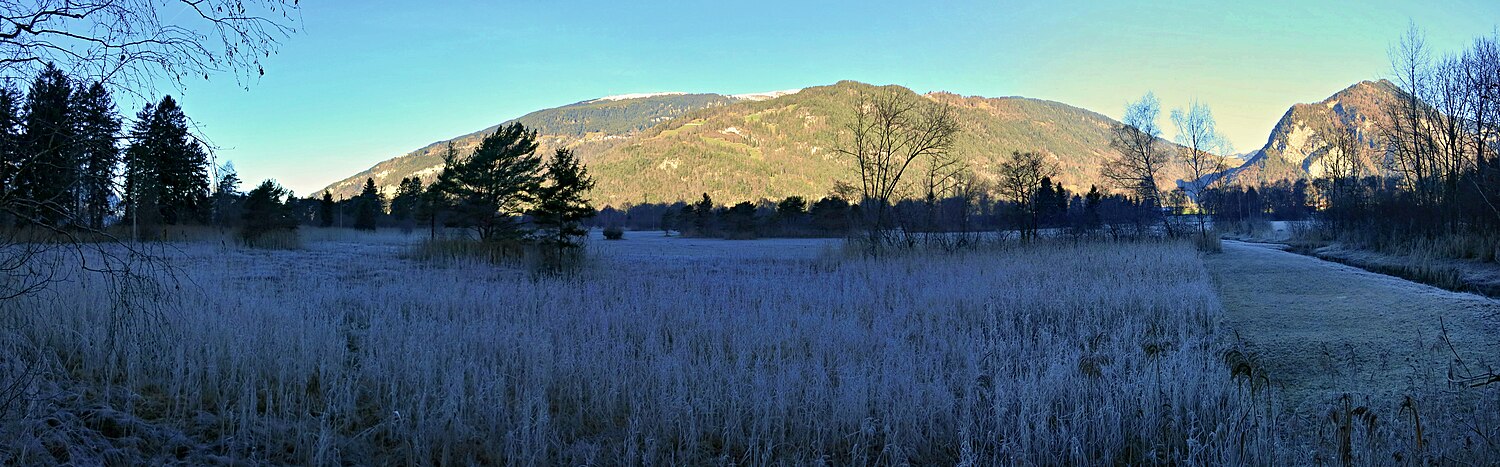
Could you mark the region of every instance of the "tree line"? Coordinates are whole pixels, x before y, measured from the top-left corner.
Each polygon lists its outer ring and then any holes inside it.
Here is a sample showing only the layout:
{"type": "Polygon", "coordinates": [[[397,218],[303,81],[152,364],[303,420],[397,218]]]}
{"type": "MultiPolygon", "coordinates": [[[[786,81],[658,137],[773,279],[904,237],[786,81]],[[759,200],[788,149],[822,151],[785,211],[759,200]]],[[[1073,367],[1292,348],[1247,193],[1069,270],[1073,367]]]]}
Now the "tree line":
{"type": "MultiPolygon", "coordinates": [[[[1141,203],[1123,194],[1106,194],[1094,185],[1086,193],[1075,193],[1047,177],[1039,179],[1037,185],[1017,201],[995,196],[988,190],[978,192],[972,197],[948,196],[932,199],[903,199],[890,206],[886,227],[897,243],[938,241],[939,236],[962,239],[962,235],[1001,231],[1015,231],[1030,236],[1045,228],[1064,236],[1099,236],[1122,238],[1150,234],[1150,228],[1141,203]]],[[[668,235],[675,233],[686,236],[737,239],[789,237],[839,237],[864,236],[869,214],[858,202],[850,202],[848,187],[844,186],[810,204],[803,196],[790,196],[776,201],[764,199],[719,205],[707,193],[697,202],[649,203],[604,208],[587,225],[604,228],[616,227],[640,231],[661,231],[668,235]]]]}
{"type": "Polygon", "coordinates": [[[253,243],[267,234],[294,230],[300,225],[342,226],[372,230],[383,224],[411,229],[423,222],[436,237],[439,227],[462,229],[481,242],[526,241],[560,251],[575,248],[586,231],[580,223],[595,213],[586,196],[594,183],[571,150],[560,149],[545,159],[537,151],[536,132],[516,123],[500,127],[470,154],[460,155],[450,147],[443,169],[430,185],[416,178],[404,179],[388,202],[369,179],[360,195],[352,199],[334,201],[330,192],[302,199],[269,179],[244,192],[232,162],[217,167],[218,179],[211,179],[210,149],[193,134],[188,118],[172,95],[146,105],[127,124],[120,116],[107,86],[72,79],[57,67],[43,67],[25,93],[0,85],[0,225],[11,228],[37,228],[55,233],[90,232],[105,235],[152,239],[162,226],[195,225],[237,228],[245,242],[253,243]]]}
{"type": "Polygon", "coordinates": [[[164,225],[207,223],[212,216],[206,148],[193,136],[182,108],[170,95],[143,107],[125,131],[109,90],[102,83],[73,80],[56,67],[46,66],[35,76],[25,94],[8,86],[0,87],[0,210],[1,222],[10,227],[37,227],[56,230],[100,230],[113,223],[164,225]]]}
{"type": "Polygon", "coordinates": [[[347,227],[364,230],[393,226],[409,233],[420,226],[429,231],[430,240],[452,240],[448,234],[450,228],[464,233],[459,240],[495,245],[537,245],[556,259],[577,248],[587,232],[584,221],[596,215],[587,194],[595,182],[571,149],[558,148],[548,158],[538,153],[537,132],[516,121],[502,126],[483,138],[471,154],[462,155],[449,143],[443,167],[433,181],[427,184],[419,177],[402,178],[389,200],[377,187],[373,179],[367,179],[359,195],[352,198],[336,200],[330,192],[289,202],[288,212],[299,223],[329,227],[347,227]]]}

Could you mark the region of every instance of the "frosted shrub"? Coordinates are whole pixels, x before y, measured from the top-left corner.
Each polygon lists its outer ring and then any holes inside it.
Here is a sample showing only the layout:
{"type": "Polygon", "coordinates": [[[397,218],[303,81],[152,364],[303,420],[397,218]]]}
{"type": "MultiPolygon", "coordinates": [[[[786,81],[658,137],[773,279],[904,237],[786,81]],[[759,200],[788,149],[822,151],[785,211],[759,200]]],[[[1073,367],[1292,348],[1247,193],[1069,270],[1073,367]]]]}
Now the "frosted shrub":
{"type": "MultiPolygon", "coordinates": [[[[115,320],[105,293],[91,279],[72,283],[73,289],[0,305],[3,328],[57,356],[51,378],[90,388],[84,404],[106,404],[147,424],[180,431],[134,444],[144,458],[207,460],[223,457],[298,464],[642,463],[1049,464],[1268,462],[1269,435],[1245,388],[1235,382],[1224,364],[1219,305],[1192,243],[1066,246],[868,260],[744,259],[669,262],[606,256],[578,275],[542,277],[479,262],[427,264],[400,259],[396,248],[225,251],[207,246],[186,246],[179,255],[189,279],[156,319],[115,320]],[[188,453],[153,439],[193,439],[188,453]]],[[[17,446],[43,436],[39,429],[16,429],[17,446]]],[[[49,459],[47,452],[28,451],[23,460],[49,459]]],[[[59,402],[57,412],[80,410],[59,402]]]]}

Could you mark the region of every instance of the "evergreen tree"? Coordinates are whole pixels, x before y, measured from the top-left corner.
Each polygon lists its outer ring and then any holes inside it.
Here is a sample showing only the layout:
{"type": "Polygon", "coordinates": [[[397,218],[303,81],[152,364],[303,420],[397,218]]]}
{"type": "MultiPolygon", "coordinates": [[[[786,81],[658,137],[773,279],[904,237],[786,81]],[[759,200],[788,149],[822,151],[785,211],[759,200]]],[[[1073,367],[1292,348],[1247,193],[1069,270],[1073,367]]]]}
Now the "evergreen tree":
{"type": "Polygon", "coordinates": [[[161,204],[163,220],[169,224],[177,224],[203,220],[209,194],[208,159],[203,148],[189,132],[185,114],[171,96],[167,96],[157,105],[152,133],[160,140],[158,159],[161,166],[159,174],[163,197],[161,204]]]}
{"type": "Polygon", "coordinates": [[[288,203],[293,195],[272,180],[265,180],[245,197],[241,219],[243,223],[241,229],[241,237],[248,243],[252,244],[267,233],[279,230],[296,230],[297,223],[288,203]]]}
{"type": "Polygon", "coordinates": [[[1053,215],[1056,196],[1050,177],[1044,177],[1041,178],[1040,186],[1037,191],[1032,202],[1032,215],[1035,226],[1046,226],[1050,224],[1053,215]]]}
{"type": "Polygon", "coordinates": [[[813,219],[814,226],[821,230],[831,233],[846,233],[850,227],[851,207],[847,201],[837,196],[828,196],[814,203],[808,212],[813,219]]]}
{"type": "Polygon", "coordinates": [[[579,241],[588,231],[582,225],[582,221],[595,215],[596,211],[590,204],[585,194],[595,186],[585,168],[581,166],[571,150],[557,149],[553,158],[546,165],[544,173],[545,182],[537,187],[535,205],[529,213],[540,232],[539,239],[542,245],[554,249],[560,261],[565,250],[581,246],[579,241]]]}
{"type": "Polygon", "coordinates": [[[221,226],[228,226],[234,220],[241,219],[239,186],[240,180],[232,162],[227,162],[219,167],[219,180],[216,182],[211,202],[213,211],[213,224],[221,226]]]}
{"type": "Polygon", "coordinates": [[[424,190],[420,196],[416,213],[416,219],[426,222],[429,226],[431,239],[437,239],[437,228],[444,211],[451,208],[451,199],[447,193],[454,191],[453,187],[456,182],[451,168],[457,167],[458,161],[457,151],[452,141],[449,141],[446,146],[446,151],[444,156],[445,166],[435,181],[424,190]]]}
{"type": "Polygon", "coordinates": [[[402,178],[395,194],[391,199],[390,208],[392,218],[401,225],[404,232],[408,232],[412,229],[424,188],[419,177],[402,178]]]}
{"type": "MultiPolygon", "coordinates": [[[[7,85],[0,86],[0,202],[10,207],[15,207],[10,196],[13,190],[15,181],[15,173],[22,154],[21,146],[23,141],[21,129],[22,117],[19,106],[23,97],[14,89],[7,85]]],[[[0,225],[9,224],[10,217],[7,213],[0,225]]]]}
{"type": "Polygon", "coordinates": [[[179,224],[206,220],[209,203],[209,185],[207,153],[190,133],[185,115],[172,96],[167,96],[154,106],[148,105],[138,116],[138,120],[131,132],[131,145],[126,151],[127,209],[137,210],[138,221],[159,221],[168,224],[179,224]]]}
{"type": "Polygon", "coordinates": [[[481,240],[486,241],[509,237],[518,237],[521,232],[515,220],[531,202],[540,180],[541,158],[535,154],[537,146],[535,131],[529,130],[519,123],[513,122],[497,129],[495,133],[485,137],[472,155],[461,161],[449,156],[438,185],[444,194],[452,197],[457,204],[454,209],[460,223],[477,231],[481,240]]]}
{"type": "Polygon", "coordinates": [[[1100,209],[1100,204],[1102,200],[1102,194],[1098,191],[1097,186],[1091,184],[1090,191],[1084,196],[1084,222],[1087,229],[1091,230],[1099,227],[1101,222],[1100,209]]]}
{"type": "Polygon", "coordinates": [[[325,190],[320,200],[319,207],[319,225],[324,228],[331,227],[334,221],[334,213],[335,203],[330,191],[325,190]]]}
{"type": "Polygon", "coordinates": [[[19,202],[18,211],[31,222],[46,225],[62,225],[78,211],[77,185],[80,169],[75,140],[76,130],[70,106],[72,98],[72,85],[62,71],[48,64],[33,82],[25,104],[25,120],[21,148],[22,152],[16,177],[16,198],[19,202]]]}
{"type": "Polygon", "coordinates": [[[81,194],[82,216],[88,227],[95,229],[102,229],[105,217],[113,212],[110,198],[113,193],[113,185],[120,159],[120,150],[115,141],[122,127],[109,91],[101,84],[97,82],[75,94],[74,109],[76,116],[77,147],[81,164],[81,194]]]}
{"type": "Polygon", "coordinates": [[[701,200],[693,205],[692,218],[693,220],[694,234],[700,236],[708,236],[711,230],[713,217],[714,203],[708,194],[704,193],[701,200]]]}
{"type": "Polygon", "coordinates": [[[124,206],[127,218],[133,223],[151,225],[160,221],[160,210],[156,207],[159,201],[161,188],[157,174],[158,166],[155,160],[155,150],[149,146],[157,143],[151,135],[151,127],[155,118],[155,104],[148,103],[138,114],[128,135],[130,144],[124,152],[125,174],[124,206]]]}
{"type": "Polygon", "coordinates": [[[756,237],[756,207],[751,202],[741,202],[723,211],[726,237],[737,239],[749,239],[756,237]]]}
{"type": "Polygon", "coordinates": [[[372,178],[368,178],[356,202],[356,215],[354,227],[361,230],[376,230],[379,215],[383,214],[384,202],[372,178]]]}
{"type": "Polygon", "coordinates": [[[442,189],[440,183],[434,183],[426,188],[419,197],[419,204],[416,213],[416,219],[427,223],[430,230],[430,238],[436,239],[437,229],[444,211],[449,207],[448,197],[442,189]]]}

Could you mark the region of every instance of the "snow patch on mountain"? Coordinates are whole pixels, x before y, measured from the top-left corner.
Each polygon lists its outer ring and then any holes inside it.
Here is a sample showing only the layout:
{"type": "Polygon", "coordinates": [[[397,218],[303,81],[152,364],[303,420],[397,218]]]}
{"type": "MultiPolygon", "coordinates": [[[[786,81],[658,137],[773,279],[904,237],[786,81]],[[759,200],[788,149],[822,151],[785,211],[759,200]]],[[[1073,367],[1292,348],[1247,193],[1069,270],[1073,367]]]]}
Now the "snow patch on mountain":
{"type": "Polygon", "coordinates": [[[608,96],[588,101],[586,102],[591,103],[605,101],[615,101],[665,96],[682,95],[689,94],[685,92],[658,92],[656,93],[634,93],[608,96]]]}
{"type": "Polygon", "coordinates": [[[756,93],[740,94],[727,96],[733,99],[740,100],[762,101],[793,94],[800,92],[801,88],[793,89],[756,93]]]}

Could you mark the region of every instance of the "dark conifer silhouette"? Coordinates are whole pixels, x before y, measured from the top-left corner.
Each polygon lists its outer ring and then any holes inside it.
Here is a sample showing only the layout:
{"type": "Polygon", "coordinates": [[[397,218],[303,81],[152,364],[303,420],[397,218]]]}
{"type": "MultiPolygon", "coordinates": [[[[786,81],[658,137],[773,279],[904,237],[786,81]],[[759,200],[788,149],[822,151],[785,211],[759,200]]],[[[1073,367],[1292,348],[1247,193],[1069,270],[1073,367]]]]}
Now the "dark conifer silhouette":
{"type": "Polygon", "coordinates": [[[251,245],[268,233],[280,230],[288,231],[297,229],[297,223],[287,203],[290,193],[272,180],[266,180],[246,195],[243,207],[241,234],[242,239],[251,245]]]}
{"type": "Polygon", "coordinates": [[[243,195],[239,191],[240,179],[232,163],[227,162],[219,167],[219,178],[215,185],[211,196],[212,224],[222,227],[228,227],[242,217],[240,212],[243,195]]]}
{"type": "Polygon", "coordinates": [[[325,190],[320,199],[318,212],[319,226],[325,228],[333,226],[335,213],[335,202],[330,191],[325,190]]]}
{"type": "MultiPolygon", "coordinates": [[[[16,167],[21,161],[22,153],[22,125],[23,121],[20,106],[23,99],[20,93],[6,84],[0,88],[0,200],[6,200],[5,206],[10,207],[14,205],[10,201],[14,190],[16,167]]],[[[0,214],[4,216],[0,225],[8,225],[13,218],[9,212],[0,214]]]]}
{"type": "Polygon", "coordinates": [[[455,201],[455,223],[475,230],[481,240],[515,239],[522,236],[518,218],[532,200],[541,179],[539,172],[543,162],[535,152],[537,148],[536,133],[514,122],[497,129],[495,133],[485,137],[472,155],[461,160],[450,155],[437,185],[442,193],[455,201]]]}
{"type": "Polygon", "coordinates": [[[571,150],[558,148],[551,160],[547,162],[544,173],[544,182],[536,187],[535,206],[529,213],[538,229],[537,238],[543,247],[555,252],[557,259],[562,259],[565,251],[580,246],[580,239],[589,231],[582,226],[582,221],[596,214],[596,210],[590,205],[587,193],[594,185],[585,168],[581,166],[571,150]]]}
{"type": "Polygon", "coordinates": [[[76,115],[77,148],[81,166],[80,192],[83,222],[89,227],[95,229],[103,228],[106,217],[112,214],[111,199],[116,172],[120,162],[120,149],[115,141],[122,127],[109,91],[101,84],[96,83],[75,94],[74,110],[76,115]]]}
{"type": "Polygon", "coordinates": [[[146,223],[157,221],[170,225],[205,221],[209,197],[208,163],[206,151],[189,132],[186,117],[172,96],[166,96],[156,106],[149,105],[138,114],[137,121],[130,134],[131,144],[126,151],[126,198],[127,210],[137,216],[136,221],[146,223]]]}
{"type": "Polygon", "coordinates": [[[413,228],[424,187],[419,177],[411,177],[402,179],[398,186],[397,190],[390,203],[390,211],[392,219],[399,225],[404,232],[410,232],[413,228]]]}
{"type": "Polygon", "coordinates": [[[384,206],[383,198],[377,189],[372,178],[367,178],[364,188],[356,200],[356,214],[354,228],[361,230],[373,230],[377,228],[379,215],[383,214],[384,206]]]}
{"type": "Polygon", "coordinates": [[[47,66],[33,81],[25,102],[25,118],[21,152],[15,186],[18,215],[22,216],[27,223],[54,226],[63,225],[77,209],[77,182],[80,178],[77,150],[75,142],[76,127],[70,109],[73,88],[68,79],[58,68],[47,66]]]}

